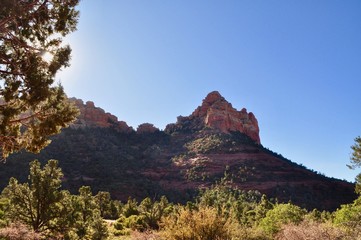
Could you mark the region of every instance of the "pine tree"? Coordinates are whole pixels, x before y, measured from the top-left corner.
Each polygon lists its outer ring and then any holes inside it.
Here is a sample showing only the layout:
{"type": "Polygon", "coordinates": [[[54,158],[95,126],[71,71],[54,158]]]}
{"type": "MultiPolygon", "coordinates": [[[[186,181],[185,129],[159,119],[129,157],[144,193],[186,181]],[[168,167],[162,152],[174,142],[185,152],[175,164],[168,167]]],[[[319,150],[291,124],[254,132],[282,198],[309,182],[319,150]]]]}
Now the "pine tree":
{"type": "Polygon", "coordinates": [[[54,84],[56,73],[64,67],[69,67],[71,47],[62,45],[63,37],[76,29],[79,12],[75,8],[80,0],[0,0],[0,155],[5,159],[10,153],[24,149],[34,152],[38,152],[49,143],[48,137],[57,133],[75,119],[78,111],[68,102],[62,86],[54,84]],[[51,56],[50,60],[44,59],[45,54],[51,56]]]}
{"type": "MultiPolygon", "coordinates": [[[[351,165],[348,166],[352,169],[354,169],[357,167],[361,167],[361,138],[360,136],[355,138],[355,144],[350,148],[353,150],[351,158],[351,165]]],[[[361,194],[361,173],[357,175],[356,180],[356,192],[360,194],[361,194]]]]}
{"type": "Polygon", "coordinates": [[[61,184],[62,172],[56,160],[49,160],[42,170],[38,161],[34,161],[30,163],[29,183],[19,183],[15,178],[11,178],[7,187],[3,191],[3,196],[8,199],[9,205],[6,213],[7,217],[13,222],[20,222],[32,227],[31,228],[36,232],[50,231],[55,232],[65,227],[58,224],[65,224],[62,218],[68,214],[69,206],[66,205],[69,194],[64,190],[60,191],[61,184]]]}

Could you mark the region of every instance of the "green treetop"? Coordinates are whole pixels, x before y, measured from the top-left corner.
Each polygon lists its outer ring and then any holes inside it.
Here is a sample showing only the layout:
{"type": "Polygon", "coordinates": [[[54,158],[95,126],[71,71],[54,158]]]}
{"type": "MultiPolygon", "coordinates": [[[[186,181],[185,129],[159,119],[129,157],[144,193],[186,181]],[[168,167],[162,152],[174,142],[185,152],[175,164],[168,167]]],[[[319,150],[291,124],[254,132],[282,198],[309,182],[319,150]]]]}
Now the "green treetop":
{"type": "MultiPolygon", "coordinates": [[[[350,148],[353,150],[351,158],[351,164],[349,167],[353,169],[354,169],[361,166],[361,138],[360,136],[356,138],[355,139],[355,144],[350,148]]],[[[360,194],[361,192],[361,174],[358,174],[356,178],[356,192],[360,194]]]]}
{"type": "Polygon", "coordinates": [[[79,12],[74,9],[80,0],[0,0],[0,153],[3,158],[7,157],[10,153],[23,149],[34,152],[38,152],[49,143],[48,137],[59,132],[61,128],[66,126],[75,119],[77,112],[68,101],[61,85],[54,85],[55,75],[61,68],[69,66],[71,48],[62,45],[63,37],[76,29],[79,12]],[[44,55],[49,55],[52,59],[45,60],[44,55]]]}
{"type": "Polygon", "coordinates": [[[30,173],[29,177],[30,183],[20,184],[15,178],[11,178],[7,187],[3,190],[3,194],[9,201],[9,208],[7,212],[8,218],[15,222],[18,221],[26,224],[36,231],[39,232],[47,230],[54,230],[58,228],[58,223],[57,219],[63,216],[63,211],[67,208],[62,204],[66,196],[66,191],[60,191],[61,183],[61,179],[63,175],[55,160],[49,160],[42,170],[38,161],[33,161],[30,165],[30,173]]]}

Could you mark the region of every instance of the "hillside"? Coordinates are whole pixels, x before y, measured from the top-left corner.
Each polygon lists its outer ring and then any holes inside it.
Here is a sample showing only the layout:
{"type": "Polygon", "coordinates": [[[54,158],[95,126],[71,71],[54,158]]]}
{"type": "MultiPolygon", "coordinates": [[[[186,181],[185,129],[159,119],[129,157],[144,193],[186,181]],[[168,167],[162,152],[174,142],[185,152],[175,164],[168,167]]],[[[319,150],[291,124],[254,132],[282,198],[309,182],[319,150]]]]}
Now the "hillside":
{"type": "Polygon", "coordinates": [[[169,124],[163,132],[148,123],[141,125],[135,130],[109,113],[97,107],[91,101],[84,104],[81,100],[71,99],[81,111],[78,121],[72,126],[53,138],[53,142],[38,155],[24,153],[12,155],[5,164],[0,164],[0,188],[5,187],[10,176],[14,176],[22,181],[26,181],[28,164],[34,157],[44,162],[49,159],[58,159],[64,172],[63,187],[75,193],[81,185],[90,185],[95,192],[99,190],[109,191],[113,197],[125,201],[129,196],[141,199],[147,196],[155,198],[165,195],[173,202],[185,202],[192,199],[198,189],[210,186],[226,176],[235,187],[246,190],[257,190],[281,202],[291,201],[297,205],[311,209],[315,208],[333,210],[342,204],[352,202],[356,197],[353,184],[336,179],[326,177],[288,160],[262,146],[256,117],[245,109],[238,111],[217,92],[212,92],[203,101],[201,105],[190,115],[186,117],[178,116],[177,123],[169,124]]]}

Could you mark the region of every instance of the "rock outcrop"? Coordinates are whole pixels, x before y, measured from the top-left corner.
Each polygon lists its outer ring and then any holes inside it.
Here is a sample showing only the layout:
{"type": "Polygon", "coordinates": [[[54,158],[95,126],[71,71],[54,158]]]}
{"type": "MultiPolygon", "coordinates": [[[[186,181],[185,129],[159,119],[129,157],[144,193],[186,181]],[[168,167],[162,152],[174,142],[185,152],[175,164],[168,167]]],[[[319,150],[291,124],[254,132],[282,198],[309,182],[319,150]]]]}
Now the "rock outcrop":
{"type": "Polygon", "coordinates": [[[68,99],[75,104],[75,106],[79,108],[80,113],[77,120],[70,126],[75,128],[80,127],[112,127],[121,132],[129,133],[135,130],[133,128],[128,126],[126,122],[122,121],[118,121],[117,117],[109,113],[106,113],[102,108],[96,107],[92,101],[88,101],[84,104],[83,100],[74,98],[68,99]]]}
{"type": "Polygon", "coordinates": [[[142,123],[144,124],[140,124],[137,129],[137,133],[139,134],[148,133],[153,133],[157,131],[158,131],[160,130],[153,125],[154,124],[146,123],[142,123]]]}
{"type": "Polygon", "coordinates": [[[173,124],[169,124],[166,128],[166,131],[171,132],[181,129],[193,129],[197,130],[204,127],[209,127],[220,131],[226,133],[233,131],[238,131],[245,134],[257,143],[260,144],[259,129],[258,122],[253,113],[252,112],[248,113],[244,107],[241,111],[238,111],[216,91],[213,92],[209,93],[202,103],[190,116],[186,117],[181,116],[177,118],[177,123],[173,124]]]}

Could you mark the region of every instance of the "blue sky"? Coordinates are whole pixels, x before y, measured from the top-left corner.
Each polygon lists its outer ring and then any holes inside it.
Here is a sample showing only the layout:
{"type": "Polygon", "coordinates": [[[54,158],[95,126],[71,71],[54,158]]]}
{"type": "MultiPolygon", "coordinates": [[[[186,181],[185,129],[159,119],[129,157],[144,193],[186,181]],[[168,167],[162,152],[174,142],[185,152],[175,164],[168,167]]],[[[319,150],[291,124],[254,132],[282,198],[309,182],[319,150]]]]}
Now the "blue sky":
{"type": "Polygon", "coordinates": [[[217,90],[237,109],[245,108],[256,115],[260,126],[261,141],[264,146],[294,161],[329,176],[353,181],[359,170],[353,171],[347,168],[354,138],[361,134],[361,1],[357,0],[236,0],[232,1],[210,0],[175,0],[171,1],[157,0],[111,0],[105,1],[87,0],[80,3],[79,9],[81,13],[77,31],[71,34],[67,39],[73,50],[71,67],[63,70],[57,77],[64,86],[68,96],[94,101],[96,105],[113,114],[135,128],[142,123],[149,122],[162,129],[169,123],[173,123],[179,115],[188,116],[209,92],[217,90]]]}

